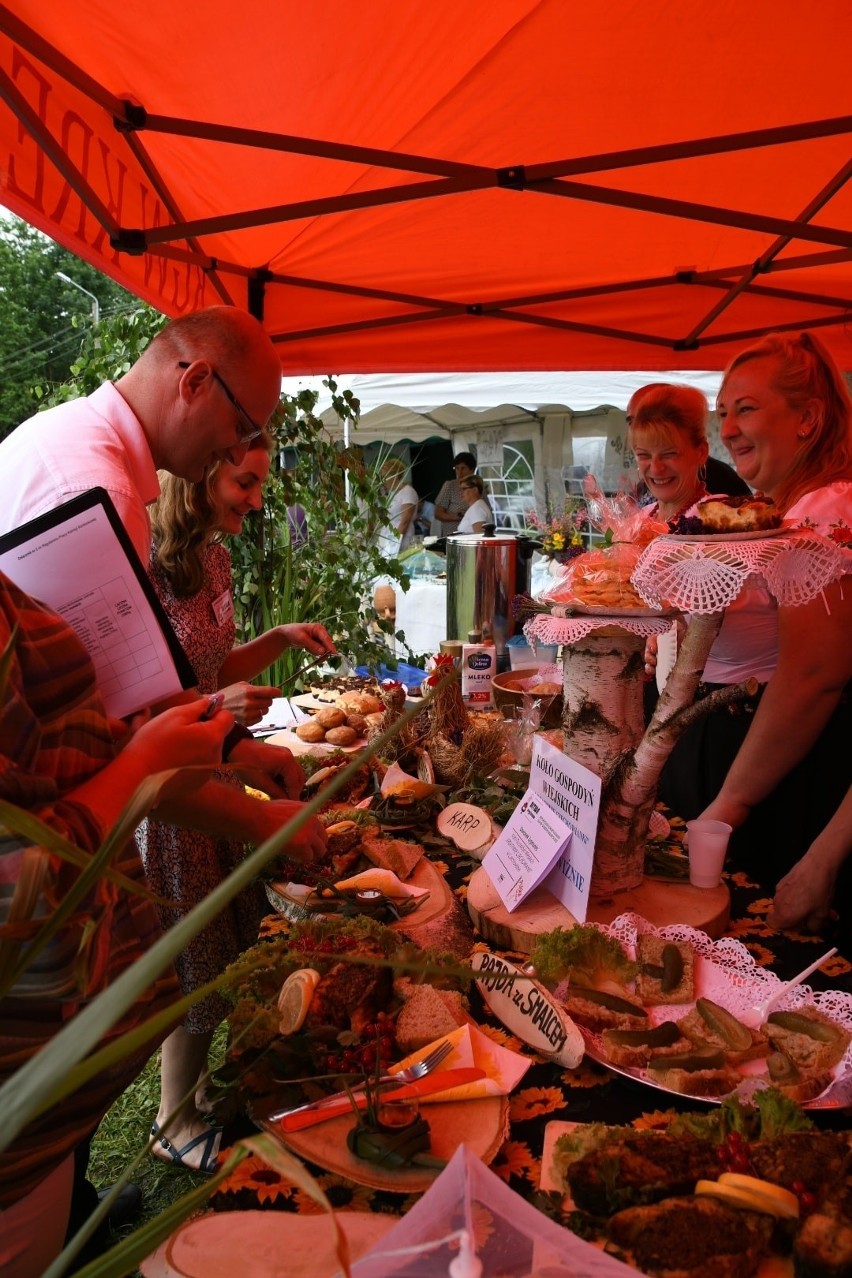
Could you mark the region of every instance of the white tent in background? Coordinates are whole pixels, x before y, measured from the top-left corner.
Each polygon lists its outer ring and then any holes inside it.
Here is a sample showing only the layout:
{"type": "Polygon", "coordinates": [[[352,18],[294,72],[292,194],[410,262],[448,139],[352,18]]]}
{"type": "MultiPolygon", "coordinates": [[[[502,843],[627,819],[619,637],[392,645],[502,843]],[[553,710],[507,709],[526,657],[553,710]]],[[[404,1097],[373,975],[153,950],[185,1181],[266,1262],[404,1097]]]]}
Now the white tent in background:
{"type": "MultiPolygon", "coordinates": [[[[350,390],[361,403],[359,427],[347,437],[363,447],[379,443],[414,456],[430,440],[450,441],[453,451],[474,451],[496,504],[514,524],[523,524],[522,511],[559,505],[562,495],[585,471],[592,471],[606,488],[615,488],[621,475],[631,469],[623,410],[634,391],[650,381],[688,383],[704,391],[712,407],[722,374],[702,371],[660,372],[584,372],[334,375],[340,389],[350,390]]],[[[319,392],[318,408],[330,428],[340,425],[330,406],[331,396],[321,377],[284,378],[282,388],[289,395],[308,388],[319,392]]],[[[717,438],[711,430],[711,451],[724,457],[717,438]]]]}

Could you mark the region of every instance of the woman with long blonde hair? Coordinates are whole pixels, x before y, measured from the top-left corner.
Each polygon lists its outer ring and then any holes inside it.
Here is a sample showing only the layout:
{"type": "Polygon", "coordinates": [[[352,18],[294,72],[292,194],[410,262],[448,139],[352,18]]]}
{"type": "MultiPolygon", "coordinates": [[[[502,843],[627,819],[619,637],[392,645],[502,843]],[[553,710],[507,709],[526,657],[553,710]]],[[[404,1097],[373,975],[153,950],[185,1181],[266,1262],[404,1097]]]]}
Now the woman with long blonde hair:
{"type": "MultiPolygon", "coordinates": [[[[194,669],[200,692],[224,691],[225,705],[244,726],[260,719],[279,690],[250,683],[288,647],[303,647],[317,655],[334,652],[334,646],[323,626],[315,624],[280,625],[244,644],[236,645],[230,558],[224,539],[240,533],[245,515],[261,507],[263,486],[269,473],[273,439],[264,432],[251,446],[239,466],[225,460],[214,465],[199,485],[170,475],[161,475],[161,495],[152,510],[153,541],[149,570],[151,580],[194,669]]],[[[160,1107],[152,1130],[154,1155],[177,1166],[212,1173],[222,1132],[206,1125],[196,1105],[195,1088],[204,1072],[213,1031],[228,1011],[222,995],[212,994],[194,1005],[162,1046],[160,1107]]],[[[137,841],[150,886],[157,895],[178,904],[159,907],[161,927],[167,930],[216,887],[245,856],[245,844],[190,831],[149,819],[137,830],[137,841]]],[[[260,885],[243,890],[215,920],[188,944],[175,963],[184,995],[213,980],[255,940],[266,902],[260,885]]],[[[304,777],[288,750],[257,742],[257,754],[270,776],[296,799],[304,777]]],[[[236,786],[243,781],[228,773],[236,786]]]]}
{"type": "MultiPolygon", "coordinates": [[[[777,894],[775,920],[783,925],[823,926],[833,905],[842,912],[849,908],[849,862],[827,864],[811,845],[839,805],[849,785],[852,730],[849,685],[852,674],[852,593],[848,579],[831,585],[809,604],[778,607],[763,588],[747,587],[729,610],[703,675],[709,688],[756,678],[760,692],[745,714],[712,713],[691,727],[676,746],[664,772],[661,795],[680,816],[720,819],[733,826],[732,859],[777,894]]],[[[852,402],[842,374],[817,338],[805,332],[794,336],[772,335],[735,356],[725,372],[717,403],[722,438],[741,477],[754,489],[776,501],[788,525],[811,527],[839,543],[852,545],[852,402]]]]}

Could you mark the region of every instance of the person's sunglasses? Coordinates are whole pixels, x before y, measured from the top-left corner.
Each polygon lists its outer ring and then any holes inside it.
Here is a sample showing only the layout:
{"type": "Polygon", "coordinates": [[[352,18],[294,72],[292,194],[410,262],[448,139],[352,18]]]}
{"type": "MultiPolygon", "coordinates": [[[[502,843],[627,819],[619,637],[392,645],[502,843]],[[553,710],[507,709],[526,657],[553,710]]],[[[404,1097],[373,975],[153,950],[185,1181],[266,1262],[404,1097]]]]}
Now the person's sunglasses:
{"type": "MultiPolygon", "coordinates": [[[[247,443],[261,435],[264,428],[258,424],[244,408],[223,379],[216,370],[211,368],[212,375],[242,420],[238,426],[240,442],[247,443]]],[[[190,361],[178,361],[178,368],[185,369],[190,367],[190,361]]]]}

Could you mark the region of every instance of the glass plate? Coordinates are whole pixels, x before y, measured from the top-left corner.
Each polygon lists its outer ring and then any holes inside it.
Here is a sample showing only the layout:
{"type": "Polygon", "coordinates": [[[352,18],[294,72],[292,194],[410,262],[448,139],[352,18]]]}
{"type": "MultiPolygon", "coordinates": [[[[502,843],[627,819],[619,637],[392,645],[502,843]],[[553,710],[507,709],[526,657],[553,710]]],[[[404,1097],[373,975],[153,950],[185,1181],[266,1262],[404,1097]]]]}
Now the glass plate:
{"type": "MultiPolygon", "coordinates": [[[[758,965],[751,954],[739,941],[726,937],[714,941],[705,933],[684,925],[657,928],[636,914],[624,914],[608,925],[599,925],[603,931],[619,940],[631,958],[635,953],[635,942],[639,932],[690,943],[696,952],[695,975],[696,992],[713,1000],[736,1016],[769,996],[782,982],[774,973],[758,965]]],[[[799,985],[775,1006],[777,1010],[813,1005],[852,1033],[852,995],[839,990],[816,993],[806,985],[799,985]]],[[[665,1087],[644,1069],[614,1065],[603,1054],[600,1035],[581,1027],[589,1057],[615,1074],[638,1081],[653,1089],[707,1104],[720,1104],[724,1097],[694,1096],[665,1087]]],[[[852,1046],[850,1042],[843,1059],[832,1071],[833,1081],[822,1094],[800,1104],[804,1110],[835,1110],[852,1104],[852,1046]]],[[[744,1079],[737,1091],[744,1096],[767,1081],[764,1060],[753,1060],[739,1067],[744,1079]]],[[[649,1018],[652,1024],[681,1019],[694,1007],[694,1003],[648,1006],[649,1018]]]]}

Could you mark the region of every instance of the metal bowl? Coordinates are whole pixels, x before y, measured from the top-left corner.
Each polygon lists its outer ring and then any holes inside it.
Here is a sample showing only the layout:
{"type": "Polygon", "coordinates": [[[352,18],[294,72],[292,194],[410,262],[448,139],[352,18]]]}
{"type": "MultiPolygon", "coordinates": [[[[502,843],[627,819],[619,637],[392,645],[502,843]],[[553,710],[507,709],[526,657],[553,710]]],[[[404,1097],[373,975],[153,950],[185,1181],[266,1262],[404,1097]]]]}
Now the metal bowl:
{"type": "MultiPolygon", "coordinates": [[[[492,681],[493,694],[496,705],[506,719],[513,719],[516,708],[522,707],[524,692],[533,690],[527,686],[539,673],[539,666],[527,666],[508,671],[495,676],[492,681]]],[[[541,726],[549,728],[561,728],[563,700],[561,692],[552,696],[541,697],[542,713],[541,726]]]]}

